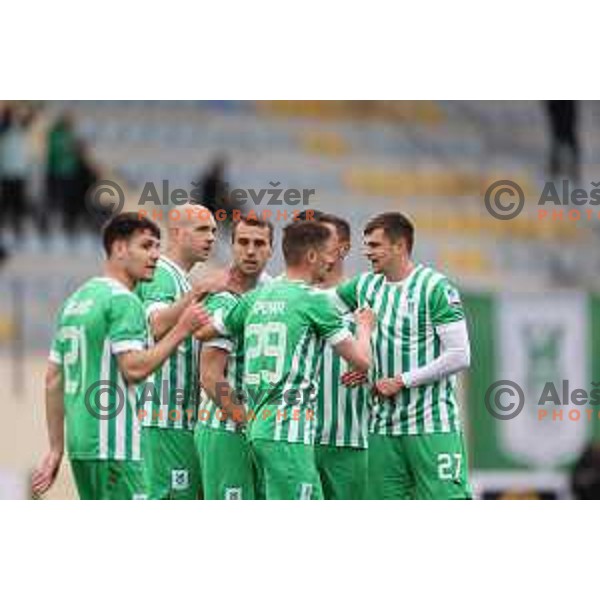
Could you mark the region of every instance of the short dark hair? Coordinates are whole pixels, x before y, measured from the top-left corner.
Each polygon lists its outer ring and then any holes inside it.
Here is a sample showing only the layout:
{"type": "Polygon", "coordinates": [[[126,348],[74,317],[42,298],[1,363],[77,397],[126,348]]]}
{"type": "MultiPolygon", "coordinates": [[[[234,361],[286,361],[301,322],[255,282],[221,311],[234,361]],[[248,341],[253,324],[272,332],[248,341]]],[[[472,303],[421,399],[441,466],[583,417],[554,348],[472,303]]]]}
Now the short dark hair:
{"type": "Polygon", "coordinates": [[[348,221],[336,215],[318,210],[306,210],[299,213],[296,217],[297,220],[308,221],[314,221],[331,224],[335,227],[339,238],[343,241],[349,242],[351,237],[351,230],[348,221]]]}
{"type": "Polygon", "coordinates": [[[291,222],[283,229],[283,235],[282,248],[285,261],[288,266],[295,266],[299,265],[310,250],[320,251],[331,235],[329,229],[319,222],[309,221],[291,222]]]}
{"type": "Polygon", "coordinates": [[[325,213],[320,215],[317,219],[317,221],[322,223],[334,225],[338,236],[342,242],[350,242],[351,236],[351,229],[348,221],[334,214],[325,213]]]}
{"type": "Polygon", "coordinates": [[[251,216],[242,216],[241,218],[235,220],[232,228],[231,237],[231,242],[234,243],[237,229],[240,223],[245,223],[246,225],[253,226],[261,228],[268,228],[269,234],[269,242],[271,246],[273,245],[274,235],[274,229],[273,224],[269,221],[257,217],[251,216]]]}
{"type": "Polygon", "coordinates": [[[386,236],[394,243],[401,239],[405,240],[409,254],[411,253],[414,243],[414,227],[409,219],[401,213],[393,212],[386,212],[378,215],[369,220],[364,229],[364,234],[366,235],[379,228],[383,229],[386,236]]]}
{"type": "Polygon", "coordinates": [[[136,233],[148,230],[156,237],[160,239],[161,235],[160,229],[155,222],[134,212],[123,212],[111,218],[104,226],[102,230],[102,238],[103,246],[107,256],[110,256],[112,247],[115,241],[120,240],[128,240],[136,233]]]}

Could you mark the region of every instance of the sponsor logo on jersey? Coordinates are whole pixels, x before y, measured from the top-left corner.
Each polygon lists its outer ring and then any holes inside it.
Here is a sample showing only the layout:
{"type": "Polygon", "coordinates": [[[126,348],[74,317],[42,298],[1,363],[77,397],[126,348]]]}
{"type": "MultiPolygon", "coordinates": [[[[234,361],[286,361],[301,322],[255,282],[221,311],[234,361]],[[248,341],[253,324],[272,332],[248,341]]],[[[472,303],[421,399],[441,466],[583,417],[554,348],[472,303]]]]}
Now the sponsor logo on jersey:
{"type": "Polygon", "coordinates": [[[83,301],[78,301],[74,300],[68,303],[68,304],[65,308],[63,316],[74,316],[86,314],[94,305],[94,299],[88,299],[83,301]]]}
{"type": "Polygon", "coordinates": [[[451,288],[446,290],[446,294],[448,302],[451,305],[456,306],[461,304],[461,301],[460,296],[457,290],[453,288],[451,288]]]}

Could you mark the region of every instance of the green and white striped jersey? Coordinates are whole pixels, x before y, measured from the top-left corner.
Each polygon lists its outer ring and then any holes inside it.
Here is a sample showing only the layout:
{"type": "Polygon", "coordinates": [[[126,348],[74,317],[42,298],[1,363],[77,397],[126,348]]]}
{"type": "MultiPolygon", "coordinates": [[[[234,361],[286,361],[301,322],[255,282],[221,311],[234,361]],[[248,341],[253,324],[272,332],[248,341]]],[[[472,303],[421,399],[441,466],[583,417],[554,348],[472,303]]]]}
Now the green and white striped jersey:
{"type": "MultiPolygon", "coordinates": [[[[428,267],[417,265],[406,279],[400,282],[388,282],[382,274],[364,273],[337,287],[337,294],[346,306],[353,310],[360,306],[370,306],[377,315],[377,325],[373,338],[374,367],[370,375],[372,380],[396,376],[425,365],[440,356],[440,340],[435,327],[464,319],[464,312],[458,292],[443,275],[428,267]]],[[[384,400],[374,403],[369,432],[386,435],[420,434],[456,431],[461,429],[459,413],[456,401],[456,376],[452,375],[441,379],[433,384],[404,389],[392,400],[384,400]]]]}
{"type": "MultiPolygon", "coordinates": [[[[171,429],[193,429],[196,421],[198,402],[198,360],[199,344],[191,335],[179,345],[177,349],[162,366],[148,380],[140,395],[140,407],[143,427],[152,426],[171,429]]],[[[187,274],[169,258],[162,256],[158,261],[153,280],[149,282],[141,282],[136,288],[136,292],[142,301],[148,320],[153,312],[164,308],[174,303],[192,289],[187,274]]],[[[154,345],[154,339],[150,333],[149,344],[154,345]]]]}
{"type": "Polygon", "coordinates": [[[315,405],[320,364],[325,340],[334,345],[350,335],[333,303],[322,290],[315,290],[302,281],[293,281],[282,276],[243,296],[235,307],[220,322],[216,314],[214,320],[219,330],[226,335],[244,335],[244,395],[249,407],[248,415],[248,434],[251,439],[264,439],[294,443],[314,444],[315,427],[315,405]]]}
{"type": "Polygon", "coordinates": [[[136,413],[137,394],[139,386],[127,385],[118,367],[117,354],[133,350],[143,350],[146,346],[148,332],[143,308],[139,298],[118,281],[105,277],[97,277],[88,281],[66,300],[60,311],[49,359],[62,367],[67,443],[67,451],[72,459],[140,460],[140,428],[136,413]]]}
{"type": "MultiPolygon", "coordinates": [[[[204,343],[204,347],[214,347],[221,348],[229,353],[226,375],[231,388],[241,393],[243,389],[243,367],[244,357],[243,334],[228,338],[217,338],[204,343]]],[[[201,399],[198,414],[198,425],[233,432],[237,431],[236,423],[231,419],[227,418],[225,414],[203,389],[201,392],[201,399]]],[[[223,292],[211,295],[205,300],[204,305],[208,312],[222,322],[225,316],[238,304],[240,296],[229,292],[223,292]]]]}
{"type": "MultiPolygon", "coordinates": [[[[336,353],[330,345],[326,344],[323,351],[323,358],[320,370],[316,417],[316,432],[315,443],[340,447],[367,448],[368,442],[369,406],[370,396],[367,384],[351,388],[341,385],[340,378],[344,373],[353,369],[347,362],[336,353]]],[[[345,312],[342,316],[342,320],[349,331],[354,335],[356,328],[352,312],[345,312]]]]}

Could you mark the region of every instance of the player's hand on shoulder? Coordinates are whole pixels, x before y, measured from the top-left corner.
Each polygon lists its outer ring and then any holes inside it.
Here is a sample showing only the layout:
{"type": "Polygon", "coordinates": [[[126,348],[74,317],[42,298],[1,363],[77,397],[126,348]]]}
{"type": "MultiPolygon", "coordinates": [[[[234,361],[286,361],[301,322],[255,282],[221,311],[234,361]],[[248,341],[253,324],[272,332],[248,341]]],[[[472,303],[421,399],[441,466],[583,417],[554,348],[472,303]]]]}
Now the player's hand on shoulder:
{"type": "Polygon", "coordinates": [[[231,284],[231,275],[229,269],[213,269],[205,273],[196,281],[192,285],[192,291],[198,299],[200,299],[209,294],[216,293],[229,289],[231,284]]]}
{"type": "Polygon", "coordinates": [[[240,294],[244,292],[244,282],[242,278],[242,274],[236,271],[231,271],[231,269],[228,273],[228,277],[226,285],[225,290],[235,293],[240,294]]]}

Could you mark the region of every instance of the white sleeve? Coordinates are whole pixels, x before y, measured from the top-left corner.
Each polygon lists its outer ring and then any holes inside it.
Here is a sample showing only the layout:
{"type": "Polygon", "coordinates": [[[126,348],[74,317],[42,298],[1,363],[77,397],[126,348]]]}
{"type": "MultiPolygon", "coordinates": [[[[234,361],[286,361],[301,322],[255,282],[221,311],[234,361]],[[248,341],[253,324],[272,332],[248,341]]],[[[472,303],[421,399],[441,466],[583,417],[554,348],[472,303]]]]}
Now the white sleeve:
{"type": "Polygon", "coordinates": [[[466,323],[464,319],[450,324],[437,326],[436,331],[440,339],[441,353],[439,357],[422,367],[403,373],[402,377],[405,387],[414,387],[431,383],[447,376],[468,368],[470,364],[470,345],[466,323]]]}
{"type": "Polygon", "coordinates": [[[233,350],[234,343],[228,338],[217,337],[207,341],[202,342],[202,348],[218,348],[223,350],[231,354],[233,350]]]}

